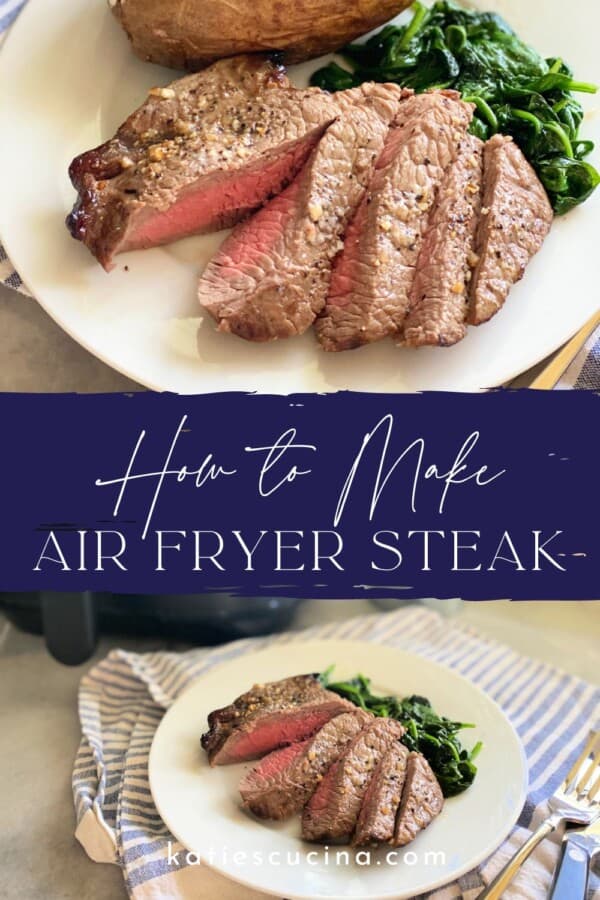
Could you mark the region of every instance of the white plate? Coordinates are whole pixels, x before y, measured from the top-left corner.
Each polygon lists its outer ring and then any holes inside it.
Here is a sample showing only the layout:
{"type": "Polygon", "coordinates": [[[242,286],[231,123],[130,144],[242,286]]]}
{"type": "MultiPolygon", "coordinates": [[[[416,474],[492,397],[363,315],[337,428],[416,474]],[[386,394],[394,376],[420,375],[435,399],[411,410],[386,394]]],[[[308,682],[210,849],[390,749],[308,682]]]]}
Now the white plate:
{"type": "Polygon", "coordinates": [[[260,891],[281,897],[311,900],[339,898],[410,898],[455,879],[486,859],[510,832],[524,803],[527,781],[527,766],[518,737],[500,708],[474,685],[454,672],[414,655],[367,642],[317,641],[276,644],[265,650],[220,665],[194,683],[167,712],[156,733],[149,760],[150,785],[157,808],[173,834],[188,848],[227,877],[260,891]],[[349,864],[328,864],[323,857],[308,859],[305,853],[316,848],[299,840],[299,819],[276,825],[257,820],[240,808],[236,787],[248,765],[210,768],[198,742],[210,711],[226,705],[252,685],[304,672],[321,671],[334,662],[336,678],[352,677],[359,671],[373,678],[373,690],[406,696],[414,693],[427,696],[441,715],[476,723],[477,728],[463,732],[466,747],[481,739],[485,745],[478,760],[479,772],[473,785],[464,793],[447,801],[441,816],[406,849],[415,854],[394,864],[386,863],[384,849],[374,854],[368,867],[350,857],[349,864]],[[269,866],[253,863],[253,853],[263,860],[272,852],[279,854],[269,866]],[[236,864],[232,858],[235,850],[241,854],[236,864]],[[443,859],[430,856],[441,851],[443,859]],[[276,864],[289,859],[292,865],[276,864]]]}
{"type": "MultiPolygon", "coordinates": [[[[29,0],[0,55],[0,118],[3,130],[0,146],[0,232],[8,254],[28,286],[52,317],[76,340],[110,365],[150,388],[188,393],[230,390],[269,392],[360,390],[392,392],[430,389],[475,390],[499,384],[542,359],[573,334],[599,306],[600,256],[596,247],[600,224],[600,191],[584,206],[556,224],[545,246],[501,313],[489,325],[471,331],[466,340],[451,349],[398,350],[389,341],[349,353],[326,354],[319,350],[312,334],[267,346],[249,344],[229,335],[216,334],[211,321],[202,322],[195,297],[196,276],[220,243],[222,235],[188,239],[173,246],[121,256],[116,270],[107,276],[83,246],[71,239],[62,223],[75,198],[66,173],[73,156],[104,141],[143,99],[149,86],[173,80],[174,72],[137,61],[104,0],[29,0]]],[[[561,0],[481,0],[480,5],[505,13],[521,34],[545,54],[562,55],[575,66],[578,78],[600,82],[600,55],[596,49],[600,24],[600,4],[595,0],[570,0],[567,12],[561,0]]],[[[600,140],[600,117],[591,115],[585,126],[585,136],[600,140]]],[[[291,72],[298,84],[307,79],[308,65],[291,72]]],[[[591,110],[598,101],[584,98],[591,110]]]]}

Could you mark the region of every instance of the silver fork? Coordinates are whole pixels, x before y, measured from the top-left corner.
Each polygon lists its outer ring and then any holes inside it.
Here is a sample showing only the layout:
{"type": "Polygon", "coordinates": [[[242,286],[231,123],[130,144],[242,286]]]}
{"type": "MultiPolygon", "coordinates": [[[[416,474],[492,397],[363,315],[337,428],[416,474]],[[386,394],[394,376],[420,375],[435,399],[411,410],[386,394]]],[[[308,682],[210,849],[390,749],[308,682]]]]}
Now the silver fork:
{"type": "Polygon", "coordinates": [[[498,900],[537,846],[547,837],[563,825],[579,827],[590,825],[600,817],[600,800],[596,799],[600,791],[600,775],[592,783],[592,777],[600,761],[600,732],[591,732],[584,748],[563,782],[548,802],[551,812],[526,842],[513,856],[492,882],[479,896],[478,900],[498,900]]]}

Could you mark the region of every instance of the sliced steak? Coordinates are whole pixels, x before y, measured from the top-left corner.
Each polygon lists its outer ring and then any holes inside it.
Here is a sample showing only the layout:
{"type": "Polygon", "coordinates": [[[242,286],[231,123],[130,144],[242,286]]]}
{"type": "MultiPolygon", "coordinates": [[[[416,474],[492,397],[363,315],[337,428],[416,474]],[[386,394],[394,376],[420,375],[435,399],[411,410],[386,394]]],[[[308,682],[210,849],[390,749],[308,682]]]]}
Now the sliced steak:
{"type": "Polygon", "coordinates": [[[440,812],[443,806],[443,795],[438,782],[425,757],[419,753],[411,752],[408,759],[406,775],[402,797],[394,834],[392,841],[394,846],[402,846],[412,841],[421,830],[425,829],[440,812]]]}
{"type": "Polygon", "coordinates": [[[308,801],[321,779],[351,741],[372,717],[356,707],[353,711],[336,716],[326,724],[310,739],[276,751],[263,758],[260,763],[245,776],[240,784],[240,792],[245,805],[258,817],[272,819],[284,819],[301,810],[308,801]]]}
{"type": "Polygon", "coordinates": [[[456,157],[473,114],[473,107],[460,101],[456,93],[439,91],[417,95],[402,104],[396,125],[391,130],[368,190],[347,232],[343,249],[334,266],[325,312],[315,325],[324,350],[336,351],[354,348],[398,332],[405,318],[422,238],[437,191],[446,170],[456,157]]]}
{"type": "Polygon", "coordinates": [[[281,190],[296,175],[336,113],[331,97],[318,89],[298,90],[290,85],[283,69],[264,58],[243,56],[218,62],[203,72],[180,79],[165,88],[153,89],[144,104],[134,112],[107,143],[76,158],[68,170],[79,197],[66,223],[73,236],[84,243],[107,270],[116,253],[168,243],[190,234],[216,230],[233,225],[281,190]]]}
{"type": "Polygon", "coordinates": [[[468,322],[477,325],[488,320],[502,307],[511,288],[523,275],[528,262],[540,249],[553,221],[553,212],[545,190],[533,169],[511,137],[496,135],[486,144],[484,152],[484,190],[482,214],[476,240],[476,249],[479,259],[471,284],[468,322]]]}
{"type": "Polygon", "coordinates": [[[355,708],[350,702],[323,688],[316,675],[301,675],[262,685],[256,685],[248,692],[240,696],[229,706],[213,711],[208,718],[209,730],[201,737],[201,744],[208,754],[211,765],[224,765],[258,758],[279,747],[309,738],[332,718],[355,708]]]}
{"type": "Polygon", "coordinates": [[[200,280],[198,293],[200,302],[216,320],[220,331],[230,332],[251,341],[267,341],[301,334],[310,326],[324,305],[329,286],[332,262],[341,247],[341,238],[363,195],[384,142],[391,121],[397,112],[402,92],[396,85],[365,84],[361,87],[335,95],[335,102],[339,109],[339,116],[328,129],[302,171],[286,190],[268,204],[248,222],[237,227],[208,266],[200,280]]]}
{"type": "Polygon", "coordinates": [[[324,777],[305,808],[302,821],[302,837],[310,841],[337,840],[348,837],[353,833],[365,794],[377,765],[393,741],[399,740],[404,730],[397,720],[378,718],[362,730],[324,777]]]}
{"type": "Polygon", "coordinates": [[[396,817],[401,800],[403,786],[405,780],[409,751],[401,742],[394,741],[381,760],[366,791],[356,826],[353,842],[354,846],[365,846],[381,842],[389,842],[394,836],[396,817]]]}
{"type": "Polygon", "coordinates": [[[450,346],[464,338],[466,331],[467,297],[473,267],[477,260],[474,250],[475,234],[480,213],[483,172],[483,142],[469,134],[461,146],[456,160],[447,170],[440,188],[419,255],[409,301],[409,311],[403,326],[401,343],[413,347],[428,345],[450,346]]]}

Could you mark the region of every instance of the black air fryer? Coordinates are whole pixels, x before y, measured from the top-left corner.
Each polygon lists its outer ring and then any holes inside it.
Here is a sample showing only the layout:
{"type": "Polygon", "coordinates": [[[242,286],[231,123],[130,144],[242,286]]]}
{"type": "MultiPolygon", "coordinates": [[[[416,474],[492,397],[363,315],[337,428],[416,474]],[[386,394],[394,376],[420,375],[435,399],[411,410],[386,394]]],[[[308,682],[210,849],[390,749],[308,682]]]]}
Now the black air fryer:
{"type": "Polygon", "coordinates": [[[149,596],[96,593],[56,593],[52,592],[0,593],[0,609],[15,626],[28,632],[44,634],[48,649],[57,660],[70,665],[77,665],[87,660],[93,653],[100,633],[137,637],[157,638],[207,646],[241,638],[272,633],[287,628],[300,601],[286,598],[244,598],[227,594],[207,595],[165,595],[149,596]]]}

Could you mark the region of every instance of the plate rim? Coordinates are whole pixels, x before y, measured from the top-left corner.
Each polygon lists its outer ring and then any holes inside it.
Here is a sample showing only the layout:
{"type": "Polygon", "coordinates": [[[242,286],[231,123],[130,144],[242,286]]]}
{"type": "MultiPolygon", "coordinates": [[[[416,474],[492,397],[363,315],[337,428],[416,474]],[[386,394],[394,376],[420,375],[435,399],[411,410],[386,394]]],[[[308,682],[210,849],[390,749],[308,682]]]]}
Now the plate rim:
{"type": "MultiPolygon", "coordinates": [[[[500,840],[494,842],[454,872],[450,880],[444,876],[435,880],[425,890],[429,892],[450,884],[478,866],[498,849],[514,828],[525,804],[529,785],[529,767],[524,747],[516,728],[502,708],[489,694],[468,678],[451,667],[408,650],[376,641],[334,638],[297,639],[293,642],[301,646],[322,647],[334,644],[356,649],[377,647],[398,655],[413,658],[447,676],[448,672],[484,698],[509,728],[519,752],[519,760],[521,767],[521,779],[518,799],[515,803],[515,811],[511,817],[511,823],[500,840]]],[[[217,662],[206,671],[197,676],[178,696],[165,712],[153,736],[148,759],[148,776],[150,793],[158,812],[166,826],[186,850],[191,850],[166,820],[155,795],[156,751],[157,738],[167,718],[185,696],[201,684],[203,677],[210,675],[245,657],[246,652],[235,657],[217,662]]],[[[269,896],[281,897],[281,892],[256,886],[251,880],[210,863],[199,851],[197,854],[203,865],[230,881],[269,896]]],[[[347,894],[311,894],[286,891],[287,900],[346,900],[347,894]]],[[[362,900],[411,900],[412,894],[396,893],[375,893],[365,896],[362,900]]],[[[267,655],[273,650],[280,649],[283,645],[276,642],[270,646],[257,650],[254,655],[267,655]]]]}

